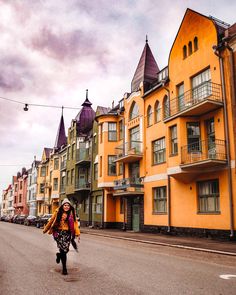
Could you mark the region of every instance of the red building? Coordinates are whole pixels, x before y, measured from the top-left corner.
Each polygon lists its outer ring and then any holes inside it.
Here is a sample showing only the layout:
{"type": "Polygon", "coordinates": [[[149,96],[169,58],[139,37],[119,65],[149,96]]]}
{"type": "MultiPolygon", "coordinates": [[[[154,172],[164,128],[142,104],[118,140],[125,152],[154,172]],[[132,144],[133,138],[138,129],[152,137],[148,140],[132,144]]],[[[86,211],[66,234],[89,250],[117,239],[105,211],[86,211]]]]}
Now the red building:
{"type": "Polygon", "coordinates": [[[27,184],[28,174],[25,168],[22,168],[22,173],[18,172],[17,174],[18,175],[13,177],[14,189],[14,202],[15,214],[25,214],[27,215],[29,211],[27,204],[27,184]]]}

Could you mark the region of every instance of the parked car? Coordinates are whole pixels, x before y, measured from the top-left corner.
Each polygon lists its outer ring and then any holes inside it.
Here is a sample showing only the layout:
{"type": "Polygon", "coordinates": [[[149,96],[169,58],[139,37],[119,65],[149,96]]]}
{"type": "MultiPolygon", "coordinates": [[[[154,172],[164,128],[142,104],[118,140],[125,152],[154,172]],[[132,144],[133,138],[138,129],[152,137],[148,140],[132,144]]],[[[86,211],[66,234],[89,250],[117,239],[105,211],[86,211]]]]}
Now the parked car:
{"type": "Polygon", "coordinates": [[[25,219],[24,224],[24,225],[28,226],[33,225],[35,225],[36,220],[36,216],[30,215],[25,219]]]}
{"type": "Polygon", "coordinates": [[[25,215],[18,215],[15,219],[15,223],[20,224],[24,224],[24,222],[27,216],[25,215]]]}
{"type": "Polygon", "coordinates": [[[15,215],[11,215],[10,217],[9,215],[8,222],[12,223],[15,215]]]}
{"type": "Polygon", "coordinates": [[[12,219],[12,223],[16,223],[16,219],[17,219],[19,215],[14,215],[12,219]]]}
{"type": "Polygon", "coordinates": [[[12,218],[12,217],[13,216],[9,215],[5,217],[5,221],[7,222],[11,222],[12,218]]]}
{"type": "Polygon", "coordinates": [[[52,214],[44,214],[43,216],[36,218],[35,224],[37,228],[43,227],[48,221],[52,216],[52,214]]]}
{"type": "Polygon", "coordinates": [[[7,216],[6,215],[2,215],[0,219],[1,221],[5,221],[5,220],[7,216]]]}

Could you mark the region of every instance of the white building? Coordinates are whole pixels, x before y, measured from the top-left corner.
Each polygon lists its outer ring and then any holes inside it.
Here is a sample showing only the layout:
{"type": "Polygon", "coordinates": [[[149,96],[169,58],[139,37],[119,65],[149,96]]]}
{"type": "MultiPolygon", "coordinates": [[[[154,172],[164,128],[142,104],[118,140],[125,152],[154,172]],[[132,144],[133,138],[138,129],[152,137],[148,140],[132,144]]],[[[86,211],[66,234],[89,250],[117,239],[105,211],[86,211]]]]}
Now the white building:
{"type": "Polygon", "coordinates": [[[8,204],[7,209],[7,215],[12,217],[14,215],[14,211],[15,209],[13,205],[14,201],[13,198],[14,200],[13,193],[13,185],[9,185],[8,189],[7,190],[7,200],[8,204]]]}
{"type": "Polygon", "coordinates": [[[34,157],[34,160],[32,164],[30,169],[28,171],[28,177],[27,196],[27,202],[29,209],[29,215],[33,215],[36,216],[37,212],[36,198],[37,186],[37,168],[40,162],[41,161],[36,161],[36,157],[34,157]]]}

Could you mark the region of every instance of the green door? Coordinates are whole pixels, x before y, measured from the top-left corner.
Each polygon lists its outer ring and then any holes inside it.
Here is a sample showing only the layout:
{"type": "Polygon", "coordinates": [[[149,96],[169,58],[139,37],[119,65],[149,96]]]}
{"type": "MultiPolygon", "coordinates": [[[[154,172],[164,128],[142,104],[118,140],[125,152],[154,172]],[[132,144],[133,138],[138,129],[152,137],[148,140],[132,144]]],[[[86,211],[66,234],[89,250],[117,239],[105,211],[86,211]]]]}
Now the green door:
{"type": "Polygon", "coordinates": [[[139,223],[139,204],[133,204],[132,207],[132,227],[133,231],[138,232],[140,230],[139,223]]]}

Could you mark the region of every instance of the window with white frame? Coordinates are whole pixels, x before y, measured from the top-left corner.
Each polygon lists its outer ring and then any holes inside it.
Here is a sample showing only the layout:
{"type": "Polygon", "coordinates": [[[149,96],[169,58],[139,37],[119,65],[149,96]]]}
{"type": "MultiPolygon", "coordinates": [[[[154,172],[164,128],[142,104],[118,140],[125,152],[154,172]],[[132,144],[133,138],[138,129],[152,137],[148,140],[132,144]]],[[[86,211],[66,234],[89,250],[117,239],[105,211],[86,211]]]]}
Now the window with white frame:
{"type": "Polygon", "coordinates": [[[119,123],[119,140],[122,140],[123,138],[123,128],[124,128],[123,124],[123,120],[120,120],[119,123]]]}
{"type": "Polygon", "coordinates": [[[198,122],[190,122],[188,123],[187,124],[187,136],[188,150],[189,154],[191,152],[200,152],[201,150],[200,133],[200,123],[198,122]]]}
{"type": "Polygon", "coordinates": [[[159,101],[157,100],[155,104],[154,110],[155,122],[156,123],[160,121],[161,119],[161,109],[159,101]]]}
{"type": "Polygon", "coordinates": [[[153,141],[153,146],[152,144],[153,152],[153,165],[162,163],[166,161],[166,149],[165,138],[162,138],[155,141],[153,141]]]}
{"type": "MultiPolygon", "coordinates": [[[[181,84],[177,86],[178,100],[178,105],[179,111],[183,110],[185,106],[184,95],[184,83],[181,83],[181,84]]],[[[189,101],[186,101],[186,105],[188,102],[189,101]]]]}
{"type": "Polygon", "coordinates": [[[177,125],[172,126],[170,127],[170,131],[171,147],[171,155],[175,155],[178,154],[178,145],[177,130],[177,125]]]}
{"type": "Polygon", "coordinates": [[[198,189],[198,195],[199,213],[216,213],[220,211],[220,200],[219,187],[219,183],[218,179],[216,180],[212,180],[202,181],[197,183],[198,189]]]}
{"type": "Polygon", "coordinates": [[[164,112],[163,114],[164,118],[166,118],[170,116],[170,103],[169,98],[166,94],[163,101],[164,109],[163,107],[164,112]]]}
{"type": "Polygon", "coordinates": [[[202,100],[207,97],[211,95],[212,92],[211,75],[210,69],[208,69],[204,71],[192,78],[191,83],[192,81],[192,97],[195,102],[201,101],[202,100]]]}
{"type": "Polygon", "coordinates": [[[117,141],[117,124],[114,122],[108,122],[108,141],[117,141]]]}
{"type": "Polygon", "coordinates": [[[112,176],[115,175],[116,175],[116,163],[114,162],[116,158],[116,156],[110,155],[108,157],[108,175],[112,176]]]}
{"type": "Polygon", "coordinates": [[[97,214],[101,214],[102,212],[102,196],[96,196],[95,199],[96,200],[95,205],[95,213],[97,214]]]}
{"type": "Polygon", "coordinates": [[[139,116],[139,110],[138,106],[136,102],[133,102],[133,103],[130,110],[129,119],[131,120],[139,116]]]}
{"type": "Polygon", "coordinates": [[[150,106],[148,106],[147,113],[147,125],[148,127],[152,125],[152,107],[150,106]]]}
{"type": "Polygon", "coordinates": [[[166,186],[161,186],[163,187],[159,187],[153,188],[153,212],[156,213],[166,213],[167,211],[167,193],[166,186]]]}
{"type": "Polygon", "coordinates": [[[53,190],[56,191],[58,190],[58,178],[54,178],[53,181],[53,190]]]}

